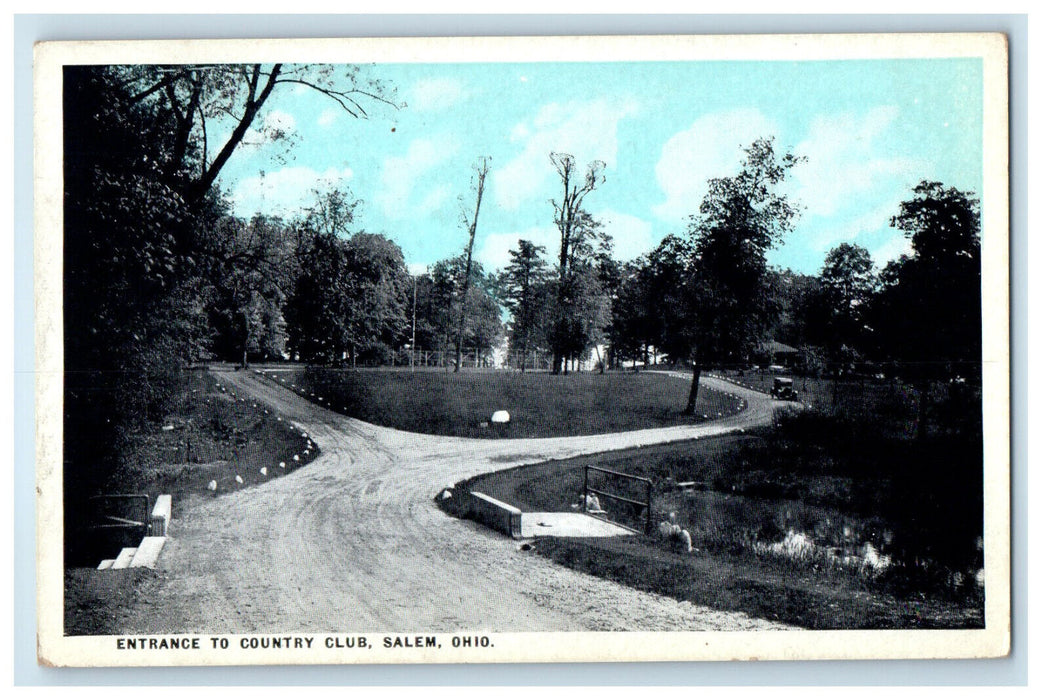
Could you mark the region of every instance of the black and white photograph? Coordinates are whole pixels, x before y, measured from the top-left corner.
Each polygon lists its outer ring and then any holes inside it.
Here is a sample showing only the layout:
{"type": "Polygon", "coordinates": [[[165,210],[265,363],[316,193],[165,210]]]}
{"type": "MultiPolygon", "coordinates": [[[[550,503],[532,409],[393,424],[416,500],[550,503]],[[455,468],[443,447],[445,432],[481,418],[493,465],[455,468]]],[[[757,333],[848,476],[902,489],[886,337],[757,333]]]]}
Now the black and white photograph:
{"type": "Polygon", "coordinates": [[[990,657],[1009,653],[1009,281],[1007,41],[996,34],[909,35],[582,37],[43,43],[36,50],[37,483],[39,663],[57,666],[119,666],[990,657]]]}

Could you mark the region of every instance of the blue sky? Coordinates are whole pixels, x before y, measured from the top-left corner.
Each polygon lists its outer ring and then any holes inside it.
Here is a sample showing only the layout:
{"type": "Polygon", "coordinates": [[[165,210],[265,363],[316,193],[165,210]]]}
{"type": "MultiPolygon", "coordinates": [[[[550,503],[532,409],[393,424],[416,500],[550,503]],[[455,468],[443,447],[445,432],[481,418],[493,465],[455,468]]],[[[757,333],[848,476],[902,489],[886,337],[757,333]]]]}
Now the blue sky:
{"type": "Polygon", "coordinates": [[[777,148],[808,157],[783,187],[805,209],[795,228],[769,256],[771,264],[817,274],[827,251],[844,240],[866,246],[880,265],[908,250],[906,240],[887,223],[901,202],[921,179],[938,180],[981,196],[981,62],[977,59],[917,60],[599,63],[380,64],[366,68],[368,75],[394,84],[402,109],[376,107],[369,119],[353,119],[323,96],[307,88],[284,86],[270,98],[258,124],[278,127],[294,136],[288,144],[269,143],[252,132],[224,169],[220,181],[233,200],[236,213],[294,216],[312,200],[312,190],[337,185],[361,199],[357,227],[389,236],[401,246],[412,271],[461,251],[468,237],[460,215],[461,199],[470,200],[472,167],[480,155],[491,156],[491,171],[479,221],[475,255],[490,271],[503,265],[520,237],[545,245],[552,256],[557,248],[550,199],[557,195],[558,177],[547,159],[551,150],[573,153],[581,164],[597,158],[606,162],[606,182],[586,198],[585,207],[603,222],[615,241],[615,255],[626,260],[650,250],[668,233],[684,233],[689,215],[697,210],[709,178],[734,174],[744,146],[763,136],[775,136],[777,148]]]}

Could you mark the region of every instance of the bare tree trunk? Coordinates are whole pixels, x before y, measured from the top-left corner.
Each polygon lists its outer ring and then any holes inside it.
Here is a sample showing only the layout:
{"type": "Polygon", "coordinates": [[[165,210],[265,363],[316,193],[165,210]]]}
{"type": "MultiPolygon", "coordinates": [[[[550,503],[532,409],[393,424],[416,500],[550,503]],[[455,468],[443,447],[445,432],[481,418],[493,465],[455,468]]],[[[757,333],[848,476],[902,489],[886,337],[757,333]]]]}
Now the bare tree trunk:
{"type": "Polygon", "coordinates": [[[248,347],[250,340],[250,326],[247,312],[243,312],[244,326],[243,350],[242,355],[242,368],[247,368],[248,364],[248,347]]]}
{"type": "Polygon", "coordinates": [[[699,381],[701,371],[699,361],[694,361],[693,366],[693,370],[688,400],[687,405],[684,411],[685,415],[694,415],[698,397],[699,381]]]}
{"type": "Polygon", "coordinates": [[[462,361],[462,346],[467,302],[472,264],[472,257],[477,225],[484,189],[485,181],[488,171],[488,158],[482,158],[476,169],[477,175],[477,193],[475,209],[472,222],[469,226],[469,239],[467,250],[466,268],[462,287],[461,300],[456,346],[455,372],[459,372],[462,361]]]}

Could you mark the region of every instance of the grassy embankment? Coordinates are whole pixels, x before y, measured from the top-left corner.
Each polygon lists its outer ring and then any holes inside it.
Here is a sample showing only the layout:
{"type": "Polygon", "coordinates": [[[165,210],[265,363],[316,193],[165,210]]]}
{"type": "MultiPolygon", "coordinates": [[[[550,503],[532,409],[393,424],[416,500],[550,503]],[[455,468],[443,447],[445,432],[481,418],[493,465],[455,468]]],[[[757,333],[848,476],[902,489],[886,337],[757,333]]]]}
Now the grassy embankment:
{"type": "Polygon", "coordinates": [[[366,422],[418,433],[478,438],[521,438],[597,434],[702,422],[738,413],[746,405],[732,395],[701,389],[695,417],[681,414],[688,394],[688,381],[668,376],[619,372],[558,375],[485,370],[454,373],[443,371],[313,369],[269,372],[267,376],[326,406],[366,422]],[[489,424],[493,412],[509,410],[509,424],[489,424]]]}
{"type": "Polygon", "coordinates": [[[530,511],[569,510],[582,488],[582,466],[587,463],[652,479],[655,522],[671,516],[691,533],[696,551],[687,555],[655,537],[616,539],[540,539],[535,550],[563,564],[638,588],[717,608],[735,610],[813,628],[980,627],[983,622],[981,480],[980,437],[943,418],[972,410],[942,399],[924,439],[916,440],[907,387],[879,385],[860,398],[839,387],[837,395],[853,409],[782,416],[777,425],[746,436],[730,436],[531,466],[477,477],[463,484],[530,511]]]}
{"type": "MultiPolygon", "coordinates": [[[[172,494],[175,518],[187,499],[214,497],[279,477],[308,463],[318,455],[316,446],[306,452],[309,442],[300,429],[248,397],[240,396],[223,381],[221,373],[186,372],[178,400],[161,423],[125,436],[123,467],[106,490],[110,493],[148,493],[151,505],[158,494],[172,494]],[[207,487],[213,479],[217,483],[214,492],[207,487]]],[[[68,554],[65,578],[65,634],[96,634],[111,627],[123,609],[138,600],[159,575],[151,570],[95,571],[101,556],[112,557],[118,552],[86,552],[79,558],[74,550],[68,554]]]]}
{"type": "Polygon", "coordinates": [[[302,466],[317,456],[315,445],[307,452],[309,438],[302,435],[303,431],[248,396],[238,395],[235,388],[223,381],[222,373],[193,372],[184,375],[185,384],[174,407],[160,424],[129,436],[125,463],[130,466],[119,475],[119,487],[130,492],[149,493],[153,499],[159,493],[172,494],[175,507],[189,495],[213,496],[237,490],[278,477],[302,466]],[[216,491],[208,490],[208,483],[216,481],[216,491]]]}

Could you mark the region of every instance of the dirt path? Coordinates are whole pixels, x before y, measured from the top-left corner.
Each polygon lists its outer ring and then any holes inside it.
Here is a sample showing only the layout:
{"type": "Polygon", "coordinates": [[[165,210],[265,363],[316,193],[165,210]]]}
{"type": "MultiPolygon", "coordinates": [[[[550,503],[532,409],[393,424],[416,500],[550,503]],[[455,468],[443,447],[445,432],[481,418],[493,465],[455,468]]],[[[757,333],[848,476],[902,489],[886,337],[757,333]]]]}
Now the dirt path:
{"type": "Polygon", "coordinates": [[[127,633],[322,631],[338,632],[419,631],[727,630],[776,628],[780,625],[734,613],[721,612],[632,589],[560,567],[543,558],[519,551],[516,543],[475,524],[451,518],[433,506],[432,497],[444,486],[471,475],[526,463],[713,434],[767,422],[773,413],[768,397],[713,379],[703,380],[711,388],[745,396],[750,404],[744,413],[718,422],[605,435],[547,439],[475,440],[419,435],[377,427],[327,411],[250,372],[229,372],[224,380],[255,396],[306,429],[321,449],[320,458],[288,476],[217,498],[190,500],[177,513],[146,603],[133,609],[118,626],[127,633]]]}

